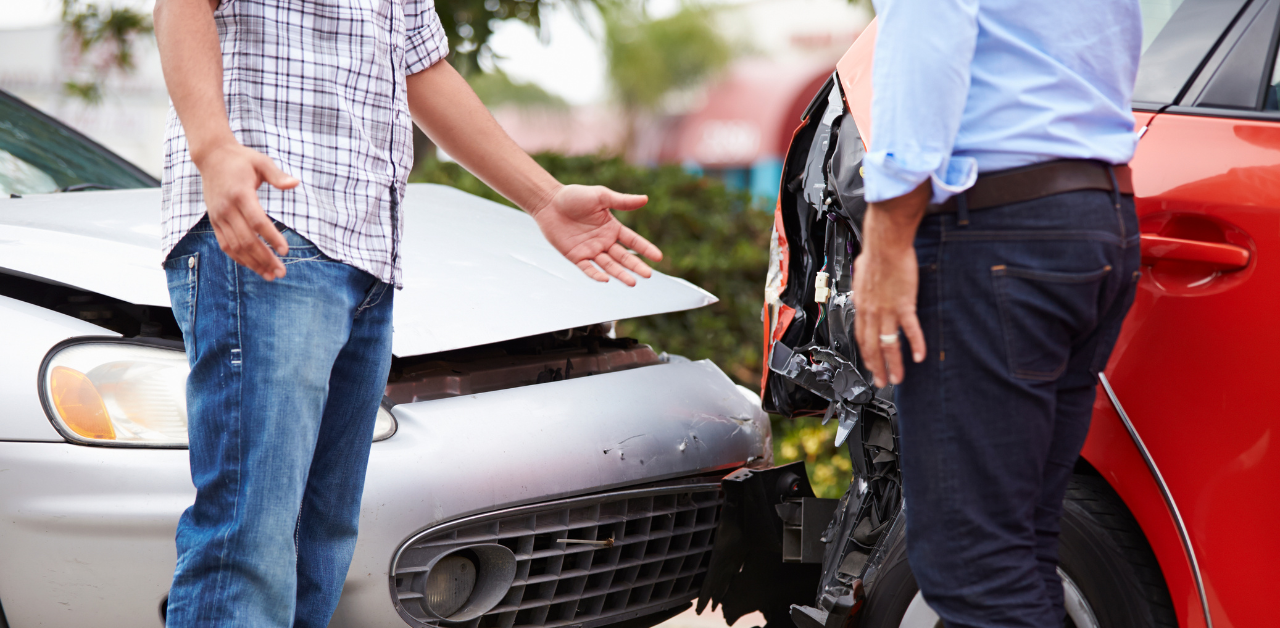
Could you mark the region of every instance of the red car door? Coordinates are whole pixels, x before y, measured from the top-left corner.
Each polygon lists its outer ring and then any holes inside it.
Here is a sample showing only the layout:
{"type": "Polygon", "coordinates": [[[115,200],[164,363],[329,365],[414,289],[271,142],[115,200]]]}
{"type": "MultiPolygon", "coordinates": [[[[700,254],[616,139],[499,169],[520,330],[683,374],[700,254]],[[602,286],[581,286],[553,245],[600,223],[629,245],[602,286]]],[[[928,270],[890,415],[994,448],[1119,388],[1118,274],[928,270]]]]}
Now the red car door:
{"type": "Polygon", "coordinates": [[[1276,625],[1272,597],[1280,587],[1274,566],[1280,559],[1280,372],[1275,363],[1280,352],[1280,118],[1272,81],[1280,0],[1254,0],[1178,101],[1150,118],[1132,164],[1143,242],[1144,277],[1107,372],[1116,396],[1153,457],[1182,516],[1199,564],[1204,590],[1215,628],[1276,625]]]}

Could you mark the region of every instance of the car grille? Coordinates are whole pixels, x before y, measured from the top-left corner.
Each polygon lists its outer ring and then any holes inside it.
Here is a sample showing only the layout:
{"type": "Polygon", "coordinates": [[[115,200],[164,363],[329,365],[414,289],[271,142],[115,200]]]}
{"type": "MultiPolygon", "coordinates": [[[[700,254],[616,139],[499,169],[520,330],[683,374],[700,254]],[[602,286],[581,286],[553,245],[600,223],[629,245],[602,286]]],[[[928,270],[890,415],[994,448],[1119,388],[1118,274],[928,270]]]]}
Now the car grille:
{"type": "Polygon", "coordinates": [[[412,625],[447,625],[461,628],[588,627],[655,613],[684,604],[696,596],[706,573],[723,498],[718,482],[622,491],[515,508],[468,518],[425,531],[404,545],[393,562],[392,585],[397,611],[412,625]],[[425,570],[428,557],[453,548],[478,543],[499,543],[514,552],[518,564],[515,579],[505,598],[490,611],[468,622],[433,621],[420,609],[421,592],[410,589],[414,574],[425,570]],[[562,540],[612,541],[612,545],[556,542],[562,540]]]}

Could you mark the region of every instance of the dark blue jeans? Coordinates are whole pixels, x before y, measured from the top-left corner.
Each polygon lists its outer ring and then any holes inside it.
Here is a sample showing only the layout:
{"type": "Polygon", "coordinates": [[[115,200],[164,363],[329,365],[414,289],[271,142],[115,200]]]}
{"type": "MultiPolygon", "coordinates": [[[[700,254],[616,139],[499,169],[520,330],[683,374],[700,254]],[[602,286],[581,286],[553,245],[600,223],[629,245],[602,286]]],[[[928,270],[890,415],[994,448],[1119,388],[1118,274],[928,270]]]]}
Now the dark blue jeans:
{"type": "Polygon", "coordinates": [[[191,370],[187,385],[191,472],[197,492],[195,503],[181,515],[177,533],[177,567],[168,603],[168,627],[326,627],[339,599],[356,541],[361,496],[376,415],[390,368],[393,288],[368,274],[327,257],[297,233],[283,229],[291,250],[284,259],[287,276],[268,283],[221,252],[206,218],[181,240],[164,264],[175,317],[182,329],[191,370]]]}
{"type": "Polygon", "coordinates": [[[1062,584],[1056,572],[1059,524],[1066,487],[1089,427],[1097,373],[1104,368],[1134,295],[1140,262],[1138,225],[1131,198],[1098,191],[1079,191],[970,213],[967,226],[954,213],[925,217],[915,241],[920,271],[918,311],[929,351],[926,361],[908,366],[898,392],[909,561],[926,600],[950,628],[984,627],[1061,627],[1064,618],[1062,584]]]}

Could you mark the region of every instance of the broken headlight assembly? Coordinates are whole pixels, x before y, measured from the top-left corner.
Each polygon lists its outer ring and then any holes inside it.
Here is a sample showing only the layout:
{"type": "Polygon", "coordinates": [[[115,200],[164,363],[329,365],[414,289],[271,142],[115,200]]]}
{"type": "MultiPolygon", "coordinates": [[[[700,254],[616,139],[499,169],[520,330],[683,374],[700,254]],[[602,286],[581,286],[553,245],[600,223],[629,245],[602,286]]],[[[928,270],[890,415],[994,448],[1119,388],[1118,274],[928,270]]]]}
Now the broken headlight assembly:
{"type": "Polygon", "coordinates": [[[726,504],[708,577],[698,604],[700,609],[709,602],[723,604],[728,623],[755,609],[763,612],[769,627],[844,628],[854,625],[867,594],[874,590],[877,570],[904,528],[896,410],[892,402],[892,388],[876,389],[853,340],[853,262],[861,250],[861,225],[866,209],[862,171],[865,143],[834,74],[807,107],[785,160],[774,225],[762,316],[765,326],[765,371],[762,381],[762,408],[785,417],[822,416],[824,424],[837,420],[836,445],[848,447],[854,478],[840,499],[819,499],[810,488],[801,463],[758,471],[742,470],[724,478],[726,504]]]}
{"type": "MultiPolygon", "coordinates": [[[[59,344],[48,354],[41,369],[39,382],[42,403],[56,429],[69,441],[82,444],[134,447],[182,448],[188,445],[187,425],[186,382],[190,369],[181,344],[162,341],[147,342],[115,339],[77,339],[59,344]]],[[[395,420],[384,406],[379,411],[375,426],[374,440],[382,440],[395,433],[395,420]]]]}

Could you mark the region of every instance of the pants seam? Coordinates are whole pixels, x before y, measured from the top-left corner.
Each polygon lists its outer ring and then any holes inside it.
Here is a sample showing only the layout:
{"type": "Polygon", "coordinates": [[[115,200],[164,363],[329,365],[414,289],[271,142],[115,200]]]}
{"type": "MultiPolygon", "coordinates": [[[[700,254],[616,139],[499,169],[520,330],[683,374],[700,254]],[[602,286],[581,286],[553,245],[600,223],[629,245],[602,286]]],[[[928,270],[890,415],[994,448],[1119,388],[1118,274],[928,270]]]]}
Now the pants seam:
{"type": "Polygon", "coordinates": [[[352,319],[358,318],[365,310],[375,306],[380,302],[383,295],[384,295],[387,284],[381,281],[377,281],[362,304],[358,307],[352,319]]]}
{"type": "MultiPolygon", "coordinates": [[[[231,368],[236,400],[233,420],[235,427],[235,450],[236,462],[234,470],[235,486],[231,517],[232,522],[238,520],[240,490],[241,492],[240,471],[242,461],[241,440],[243,434],[239,424],[242,415],[243,401],[243,367],[227,366],[231,368]]],[[[237,350],[242,344],[241,316],[242,312],[242,296],[238,264],[231,262],[231,279],[234,296],[235,318],[235,340],[237,350]]],[[[219,549],[218,577],[213,599],[222,599],[225,582],[227,578],[226,559],[231,529],[227,528],[223,533],[219,549]]]]}

